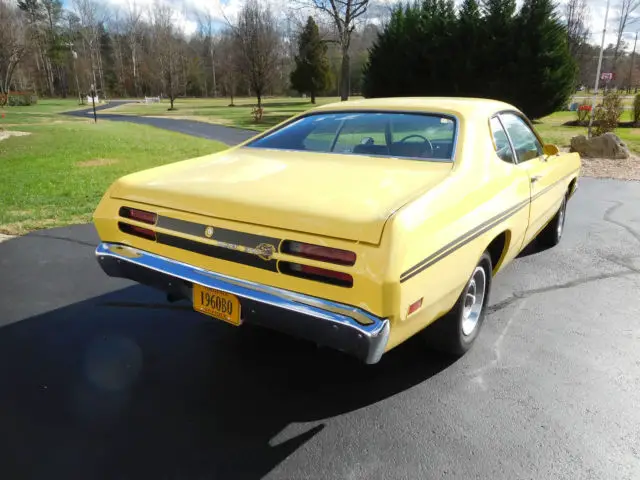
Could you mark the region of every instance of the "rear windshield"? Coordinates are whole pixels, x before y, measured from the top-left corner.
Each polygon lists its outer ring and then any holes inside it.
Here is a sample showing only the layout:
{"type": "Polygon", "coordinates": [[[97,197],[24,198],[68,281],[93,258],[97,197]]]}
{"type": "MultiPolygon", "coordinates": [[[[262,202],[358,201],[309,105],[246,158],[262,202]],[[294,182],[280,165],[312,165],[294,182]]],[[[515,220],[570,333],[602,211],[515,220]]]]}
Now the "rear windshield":
{"type": "Polygon", "coordinates": [[[457,126],[454,117],[435,114],[396,113],[378,112],[336,112],[334,113],[316,113],[305,116],[263,137],[250,142],[247,147],[333,153],[353,155],[370,155],[441,161],[452,161],[455,135],[457,126]]]}

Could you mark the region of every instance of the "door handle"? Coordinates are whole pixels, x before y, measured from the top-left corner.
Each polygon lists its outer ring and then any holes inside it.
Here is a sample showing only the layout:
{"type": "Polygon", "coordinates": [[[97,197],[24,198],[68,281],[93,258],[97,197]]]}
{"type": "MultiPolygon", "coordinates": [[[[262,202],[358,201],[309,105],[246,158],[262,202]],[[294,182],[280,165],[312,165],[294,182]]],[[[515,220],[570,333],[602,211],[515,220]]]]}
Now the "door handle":
{"type": "Polygon", "coordinates": [[[542,178],[542,175],[533,175],[535,176],[531,176],[531,183],[534,183],[538,181],[542,178]]]}

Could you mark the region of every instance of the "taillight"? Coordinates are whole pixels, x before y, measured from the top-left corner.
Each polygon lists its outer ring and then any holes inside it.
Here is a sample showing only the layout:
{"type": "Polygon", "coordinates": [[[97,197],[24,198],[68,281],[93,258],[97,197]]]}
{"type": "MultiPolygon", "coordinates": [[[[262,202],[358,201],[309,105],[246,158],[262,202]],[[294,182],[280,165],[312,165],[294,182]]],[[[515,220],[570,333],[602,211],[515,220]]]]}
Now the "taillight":
{"type": "Polygon", "coordinates": [[[345,287],[353,287],[353,277],[349,274],[306,265],[279,261],[279,266],[281,273],[308,279],[345,287]]]}
{"type": "Polygon", "coordinates": [[[118,222],[118,226],[121,231],[125,233],[143,238],[154,241],[156,241],[156,233],[152,230],[138,226],[129,224],[122,222],[118,222]]]}
{"type": "Polygon", "coordinates": [[[119,210],[119,214],[121,217],[130,219],[138,221],[149,224],[155,224],[157,220],[157,214],[155,213],[128,207],[121,207],[119,210]]]}
{"type": "Polygon", "coordinates": [[[282,243],[281,252],[287,254],[315,260],[350,266],[355,264],[356,258],[356,253],[346,250],[327,247],[286,240],[282,243]]]}

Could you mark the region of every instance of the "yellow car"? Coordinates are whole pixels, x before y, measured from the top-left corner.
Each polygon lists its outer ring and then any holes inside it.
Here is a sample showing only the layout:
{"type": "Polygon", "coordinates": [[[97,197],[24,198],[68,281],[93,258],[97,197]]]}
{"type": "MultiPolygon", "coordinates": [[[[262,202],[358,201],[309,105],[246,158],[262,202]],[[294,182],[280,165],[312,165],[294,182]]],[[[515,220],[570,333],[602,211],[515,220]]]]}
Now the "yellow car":
{"type": "Polygon", "coordinates": [[[255,324],[297,336],[348,353],[367,363],[377,363],[385,353],[421,331],[438,347],[458,356],[467,351],[477,337],[487,309],[492,278],[534,239],[552,247],[562,237],[567,202],[577,188],[581,157],[576,153],[560,153],[555,145],[545,145],[524,114],[509,104],[486,99],[426,97],[357,100],[322,106],[305,112],[237,146],[218,153],[142,171],[120,178],[108,189],[95,212],[94,221],[101,240],[95,254],[103,270],[110,276],[126,278],[167,291],[169,300],[188,299],[196,311],[233,325],[255,324]]]}

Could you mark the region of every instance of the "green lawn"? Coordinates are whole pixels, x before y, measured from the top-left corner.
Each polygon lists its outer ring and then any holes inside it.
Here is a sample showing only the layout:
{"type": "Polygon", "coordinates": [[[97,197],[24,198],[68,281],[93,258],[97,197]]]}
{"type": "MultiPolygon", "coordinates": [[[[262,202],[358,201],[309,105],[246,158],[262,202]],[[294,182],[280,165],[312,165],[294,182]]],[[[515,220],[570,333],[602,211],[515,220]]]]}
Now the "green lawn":
{"type": "MultiPolygon", "coordinates": [[[[17,130],[32,133],[27,136],[9,138],[0,142],[0,233],[18,234],[40,228],[89,221],[94,208],[109,184],[117,178],[127,173],[224,149],[223,144],[141,125],[104,121],[95,124],[89,119],[60,115],[61,112],[82,108],[75,99],[60,100],[40,100],[36,106],[0,108],[0,129],[17,130]]],[[[313,106],[306,98],[272,98],[264,101],[265,115],[262,123],[254,124],[251,113],[255,98],[237,98],[235,107],[228,107],[229,99],[178,99],[175,103],[177,110],[169,112],[167,102],[156,104],[128,104],[105,112],[195,119],[261,131],[313,106]]],[[[568,147],[572,136],[586,133],[586,127],[567,127],[562,124],[576,118],[576,112],[557,112],[536,122],[536,127],[546,142],[568,147]]],[[[632,151],[640,153],[640,129],[619,128],[615,133],[626,142],[632,151]]],[[[318,98],[318,105],[339,101],[334,98],[318,98]]],[[[625,111],[622,120],[629,121],[631,112],[625,111]]]]}
{"type": "MultiPolygon", "coordinates": [[[[169,101],[153,104],[128,104],[104,111],[106,112],[152,116],[167,116],[190,119],[261,131],[282,121],[293,115],[314,107],[308,99],[294,98],[281,98],[265,99],[264,104],[265,116],[262,123],[258,124],[254,123],[250,112],[255,103],[255,98],[241,98],[235,99],[236,107],[228,107],[229,99],[225,99],[179,99],[174,103],[177,110],[167,111],[169,101]]],[[[565,122],[576,119],[576,113],[564,111],[555,113],[540,120],[536,125],[539,132],[549,143],[555,143],[561,146],[569,146],[571,136],[586,134],[586,128],[561,126],[565,122]]],[[[640,152],[640,129],[620,128],[615,133],[625,141],[633,151],[640,152]]],[[[317,105],[340,101],[338,97],[319,97],[317,101],[317,105]]],[[[622,121],[629,121],[631,117],[631,111],[627,110],[623,113],[622,121]]]]}
{"type": "MultiPolygon", "coordinates": [[[[587,127],[574,127],[564,126],[563,123],[577,119],[576,112],[561,111],[540,119],[535,125],[536,129],[546,142],[556,144],[561,147],[570,145],[570,141],[571,137],[582,134],[586,136],[587,132],[587,127]]],[[[636,153],[640,153],[640,128],[618,128],[614,133],[622,139],[626,143],[630,150],[636,153]]],[[[631,111],[625,111],[621,117],[621,121],[631,121],[631,111]]]]}
{"type": "Polygon", "coordinates": [[[220,143],[140,125],[103,121],[96,124],[84,121],[23,126],[11,129],[32,133],[28,136],[12,137],[0,142],[0,233],[19,234],[36,229],[89,221],[92,213],[107,187],[120,176],[143,169],[221,150],[227,147],[220,143]]]}
{"type": "Polygon", "coordinates": [[[8,128],[16,125],[49,123],[54,122],[71,122],[84,121],[84,119],[70,116],[65,116],[57,115],[61,112],[75,110],[86,107],[79,105],[77,99],[40,99],[36,105],[28,106],[5,107],[0,109],[0,128],[4,127],[8,128]]]}
{"type": "MultiPolygon", "coordinates": [[[[260,123],[255,123],[251,113],[252,109],[256,104],[256,98],[234,98],[235,107],[229,107],[229,98],[205,99],[178,99],[173,103],[176,110],[168,111],[169,101],[165,99],[161,103],[147,104],[141,103],[127,104],[103,111],[105,113],[132,114],[146,116],[168,116],[176,118],[190,119],[248,129],[262,131],[285,120],[291,116],[313,107],[309,99],[297,98],[268,98],[263,101],[264,116],[260,123]]],[[[315,106],[340,101],[339,97],[319,97],[315,106]]],[[[349,97],[353,99],[361,97],[349,97]]]]}

